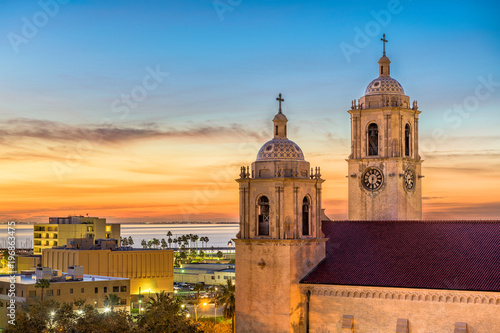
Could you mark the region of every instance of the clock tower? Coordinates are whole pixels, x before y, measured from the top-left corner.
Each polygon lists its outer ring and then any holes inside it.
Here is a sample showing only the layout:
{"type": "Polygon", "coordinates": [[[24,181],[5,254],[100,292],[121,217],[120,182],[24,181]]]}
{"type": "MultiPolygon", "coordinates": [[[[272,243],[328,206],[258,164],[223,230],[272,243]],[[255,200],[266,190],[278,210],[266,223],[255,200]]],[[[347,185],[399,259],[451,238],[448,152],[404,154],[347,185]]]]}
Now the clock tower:
{"type": "Polygon", "coordinates": [[[348,205],[348,220],[420,220],[422,203],[421,168],[422,161],[418,151],[418,117],[420,113],[416,101],[410,102],[410,98],[405,95],[403,88],[399,82],[390,76],[390,61],[385,52],[386,38],[382,38],[384,47],[383,56],[378,60],[379,76],[369,83],[364,95],[358,101],[354,100],[349,111],[351,118],[351,153],[348,159],[348,186],[349,190],[348,205]]]}

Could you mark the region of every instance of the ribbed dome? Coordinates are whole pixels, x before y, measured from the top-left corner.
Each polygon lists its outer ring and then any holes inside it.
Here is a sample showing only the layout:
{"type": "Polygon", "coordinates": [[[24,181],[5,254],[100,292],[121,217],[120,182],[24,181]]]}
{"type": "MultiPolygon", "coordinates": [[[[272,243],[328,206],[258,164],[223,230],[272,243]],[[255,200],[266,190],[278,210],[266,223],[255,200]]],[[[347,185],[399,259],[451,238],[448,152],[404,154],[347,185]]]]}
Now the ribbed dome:
{"type": "Polygon", "coordinates": [[[399,82],[389,76],[380,76],[372,81],[366,88],[365,95],[393,94],[398,95],[404,95],[404,91],[403,88],[399,82]]]}
{"type": "Polygon", "coordinates": [[[265,143],[259,151],[257,157],[257,161],[270,160],[304,160],[304,155],[300,147],[292,141],[287,139],[281,138],[275,138],[265,143]]]}

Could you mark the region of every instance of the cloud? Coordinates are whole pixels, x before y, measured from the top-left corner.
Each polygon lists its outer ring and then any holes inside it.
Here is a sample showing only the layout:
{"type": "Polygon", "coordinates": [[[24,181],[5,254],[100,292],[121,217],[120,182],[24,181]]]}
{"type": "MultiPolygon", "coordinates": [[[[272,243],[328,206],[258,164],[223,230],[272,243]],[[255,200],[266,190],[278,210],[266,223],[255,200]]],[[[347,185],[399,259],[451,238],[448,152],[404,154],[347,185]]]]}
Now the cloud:
{"type": "Polygon", "coordinates": [[[139,125],[133,126],[105,124],[72,125],[59,122],[24,118],[16,118],[7,120],[0,122],[0,142],[3,142],[28,138],[35,139],[62,142],[70,142],[87,140],[108,143],[118,143],[144,139],[159,138],[218,138],[230,136],[234,138],[250,138],[261,141],[265,139],[262,134],[254,131],[245,130],[243,125],[237,124],[231,124],[227,126],[197,125],[192,125],[181,128],[164,127],[156,123],[143,123],[139,125]]]}
{"type": "Polygon", "coordinates": [[[432,219],[460,220],[489,219],[500,219],[500,202],[496,202],[476,203],[472,204],[452,202],[439,202],[437,203],[426,203],[423,212],[423,218],[427,220],[432,219]]]}

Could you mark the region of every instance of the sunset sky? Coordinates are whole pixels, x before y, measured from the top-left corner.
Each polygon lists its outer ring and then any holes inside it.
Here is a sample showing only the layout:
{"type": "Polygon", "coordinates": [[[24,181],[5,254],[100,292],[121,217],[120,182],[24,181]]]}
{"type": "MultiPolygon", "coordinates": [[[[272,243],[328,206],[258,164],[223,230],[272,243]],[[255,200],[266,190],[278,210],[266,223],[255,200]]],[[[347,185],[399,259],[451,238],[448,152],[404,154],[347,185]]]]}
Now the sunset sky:
{"type": "Polygon", "coordinates": [[[423,214],[425,219],[500,219],[500,4],[496,1],[302,1],[200,0],[178,1],[58,1],[54,0],[26,1],[7,0],[0,3],[0,101],[0,222],[11,220],[46,222],[49,216],[85,214],[107,218],[110,222],[192,220],[238,221],[238,178],[240,166],[252,164],[261,145],[271,138],[271,121],[277,110],[276,95],[284,94],[283,110],[289,120],[289,138],[299,144],[312,166],[320,166],[325,179],[323,205],[329,217],[341,220],[347,218],[347,157],[350,152],[349,108],[353,99],[361,98],[368,83],[378,75],[378,60],[382,54],[381,35],[386,32],[392,76],[400,82],[409,98],[418,100],[420,115],[420,154],[423,159],[423,214]]]}

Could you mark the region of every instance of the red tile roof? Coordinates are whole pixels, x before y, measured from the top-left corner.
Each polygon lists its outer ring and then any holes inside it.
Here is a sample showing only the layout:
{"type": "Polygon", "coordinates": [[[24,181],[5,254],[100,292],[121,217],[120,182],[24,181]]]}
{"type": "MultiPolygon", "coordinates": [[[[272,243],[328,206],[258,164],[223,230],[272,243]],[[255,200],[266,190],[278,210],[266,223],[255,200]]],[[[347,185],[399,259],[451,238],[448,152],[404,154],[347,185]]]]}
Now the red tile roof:
{"type": "Polygon", "coordinates": [[[491,291],[500,291],[500,221],[323,221],[322,229],[328,239],[326,246],[326,258],[303,279],[300,283],[319,284],[354,285],[462,290],[491,291]]]}

